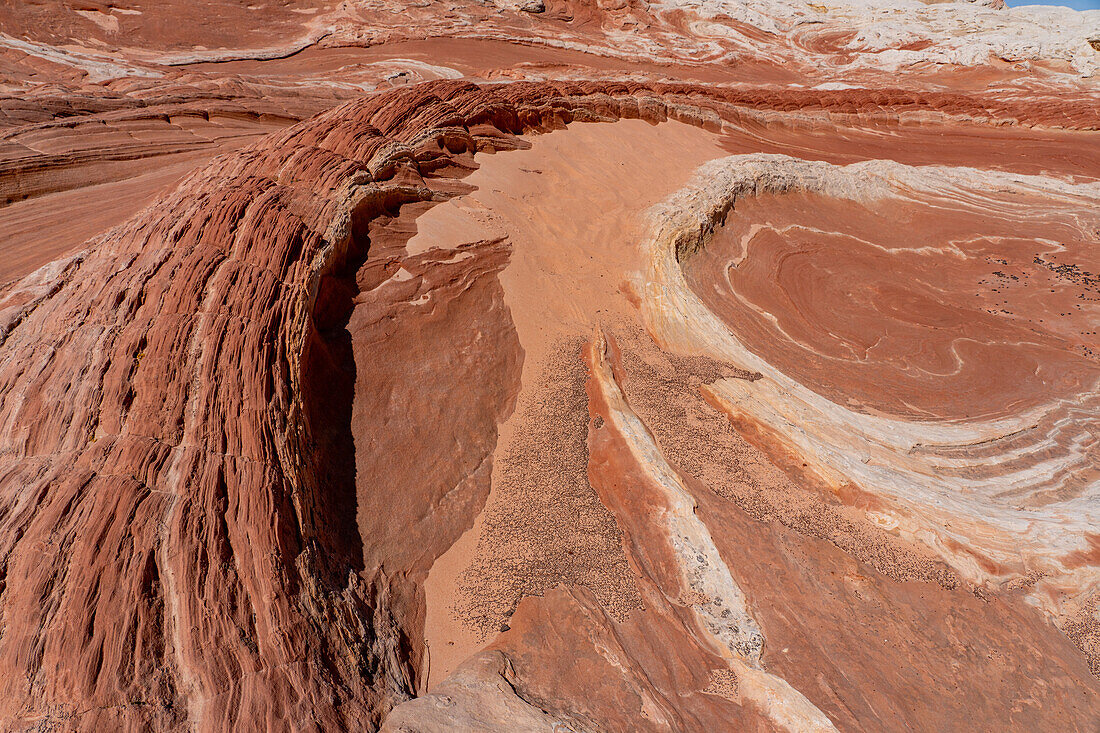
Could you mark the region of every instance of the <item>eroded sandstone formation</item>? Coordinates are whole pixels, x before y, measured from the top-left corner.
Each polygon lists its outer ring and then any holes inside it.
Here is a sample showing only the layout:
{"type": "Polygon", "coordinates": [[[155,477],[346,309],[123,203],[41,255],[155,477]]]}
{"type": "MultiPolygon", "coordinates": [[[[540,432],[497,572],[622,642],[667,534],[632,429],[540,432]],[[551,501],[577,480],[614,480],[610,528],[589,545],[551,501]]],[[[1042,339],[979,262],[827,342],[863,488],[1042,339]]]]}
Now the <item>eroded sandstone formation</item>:
{"type": "Polygon", "coordinates": [[[0,728],[15,730],[1093,730],[1100,724],[1098,287],[1100,128],[1093,15],[964,5],[837,6],[557,2],[391,6],[376,3],[212,4],[32,2],[0,10],[0,228],[0,728]]]}

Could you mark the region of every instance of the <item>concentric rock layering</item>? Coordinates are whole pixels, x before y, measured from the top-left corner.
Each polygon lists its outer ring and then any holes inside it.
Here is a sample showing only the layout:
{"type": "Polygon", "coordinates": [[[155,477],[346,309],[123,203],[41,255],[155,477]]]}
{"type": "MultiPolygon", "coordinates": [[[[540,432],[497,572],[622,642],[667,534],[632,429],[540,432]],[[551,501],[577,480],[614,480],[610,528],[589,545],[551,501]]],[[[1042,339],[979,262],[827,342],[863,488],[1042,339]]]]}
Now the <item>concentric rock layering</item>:
{"type": "Polygon", "coordinates": [[[847,6],[534,2],[393,8],[370,2],[262,6],[218,2],[205,9],[137,2],[29,3],[0,10],[0,195],[0,728],[5,730],[1096,731],[1100,720],[1100,102],[1093,81],[1096,14],[948,5],[847,6]]]}

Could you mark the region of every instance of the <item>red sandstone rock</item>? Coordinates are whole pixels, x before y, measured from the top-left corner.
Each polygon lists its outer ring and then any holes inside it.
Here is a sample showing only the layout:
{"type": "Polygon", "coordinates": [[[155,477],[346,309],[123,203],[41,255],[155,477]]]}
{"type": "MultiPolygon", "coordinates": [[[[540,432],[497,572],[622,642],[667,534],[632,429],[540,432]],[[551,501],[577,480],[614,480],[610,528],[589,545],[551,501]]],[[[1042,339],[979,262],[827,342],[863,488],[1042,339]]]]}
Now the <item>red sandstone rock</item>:
{"type": "Polygon", "coordinates": [[[905,22],[876,20],[861,9],[772,4],[753,16],[740,6],[572,2],[424,5],[209,3],[133,3],[23,3],[0,9],[0,729],[86,730],[1093,730],[1100,721],[1097,518],[1100,465],[1096,266],[1100,114],[1086,17],[937,5],[905,22]],[[1017,28],[1034,27],[1034,44],[1011,41],[1017,28]]]}

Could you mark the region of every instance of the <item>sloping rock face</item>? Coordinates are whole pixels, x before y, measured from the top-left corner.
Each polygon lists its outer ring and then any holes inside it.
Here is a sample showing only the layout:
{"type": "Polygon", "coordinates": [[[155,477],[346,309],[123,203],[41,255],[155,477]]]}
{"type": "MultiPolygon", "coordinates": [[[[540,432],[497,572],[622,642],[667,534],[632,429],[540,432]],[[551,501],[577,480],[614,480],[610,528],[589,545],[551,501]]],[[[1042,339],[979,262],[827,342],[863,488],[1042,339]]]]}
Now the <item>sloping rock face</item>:
{"type": "Polygon", "coordinates": [[[917,3],[883,12],[863,6],[588,3],[475,4],[395,8],[366,2],[189,6],[135,3],[28,3],[0,10],[0,135],[0,728],[7,730],[655,730],[1095,730],[1100,723],[1100,434],[1100,279],[1100,116],[1090,38],[1099,15],[917,3]]]}

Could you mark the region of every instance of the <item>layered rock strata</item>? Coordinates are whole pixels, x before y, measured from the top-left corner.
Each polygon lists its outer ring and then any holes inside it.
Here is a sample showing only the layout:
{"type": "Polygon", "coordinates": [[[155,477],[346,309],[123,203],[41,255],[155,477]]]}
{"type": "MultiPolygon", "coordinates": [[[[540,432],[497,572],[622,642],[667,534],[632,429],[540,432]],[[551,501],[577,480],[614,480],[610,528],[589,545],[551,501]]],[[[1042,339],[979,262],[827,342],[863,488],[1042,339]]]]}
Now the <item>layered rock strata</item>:
{"type": "MultiPolygon", "coordinates": [[[[500,636],[476,640],[468,661],[427,690],[424,584],[435,563],[470,528],[490,496],[499,431],[524,398],[526,358],[537,350],[508,298],[539,283],[507,277],[519,241],[497,236],[413,245],[417,223],[472,194],[462,180],[479,165],[476,153],[523,156],[527,135],[622,118],[698,127],[697,150],[757,144],[795,154],[784,119],[915,136],[960,125],[978,140],[1004,139],[998,120],[1048,126],[1006,134],[1041,140],[1098,127],[1100,116],[1088,102],[1052,109],[946,93],[702,88],[678,84],[516,83],[484,86],[444,80],[344,104],[222,157],[119,226],[0,291],[0,716],[3,727],[59,726],[71,729],[438,729],[452,724],[507,729],[699,729],[738,724],[783,729],[878,729],[904,718],[923,728],[959,725],[977,713],[1002,726],[1086,729],[1100,717],[1096,683],[1079,648],[1018,596],[1037,568],[1052,578],[1030,594],[1055,593],[1087,608],[1093,560],[1075,524],[1056,525],[1057,513],[1092,486],[1076,468],[1092,449],[1067,397],[1086,377],[1036,401],[1057,429],[1016,437],[999,421],[993,447],[1021,485],[1018,497],[988,497],[981,475],[942,476],[977,427],[954,425],[929,454],[902,454],[933,426],[914,423],[912,441],[891,444],[883,419],[832,403],[750,348],[693,294],[679,269],[686,250],[661,233],[599,265],[607,285],[558,325],[586,391],[562,415],[583,418],[584,450],[574,453],[617,549],[608,566],[628,578],[606,597],[583,582],[551,583],[509,599],[500,636]],[[979,512],[985,525],[1014,521],[1026,499],[1048,489],[1073,493],[1045,503],[1026,545],[1012,549],[975,526],[951,528],[929,507],[953,488],[962,491],[958,522],[979,512]],[[788,477],[733,430],[724,412],[750,418],[821,471],[788,477]],[[1043,483],[1032,463],[1012,464],[1014,440],[1046,440],[1065,480],[1043,483]],[[823,432],[796,444],[774,414],[817,407],[823,432]],[[879,455],[876,473],[829,458],[835,442],[879,455]],[[868,494],[914,521],[897,532],[868,494]],[[977,551],[999,566],[977,573],[963,558],[977,551]],[[910,665],[924,674],[919,686],[897,669],[910,665]]],[[[701,246],[737,191],[759,192],[788,165],[769,158],[755,179],[703,168],[723,185],[692,184],[688,241],[701,246]]],[[[1095,196],[1094,184],[1044,182],[1005,183],[1039,190],[1042,200],[1095,196]]],[[[863,156],[857,147],[831,143],[808,157],[863,156]]],[[[999,161],[1006,170],[1038,164],[1023,149],[999,161]]],[[[1075,638],[1087,651],[1093,627],[1076,617],[1075,638]]],[[[515,212],[540,208],[537,186],[515,212]]],[[[1068,171],[1097,155],[1087,144],[1068,171]]],[[[838,175],[833,164],[791,163],[838,175]]],[[[685,223],[666,208],[658,222],[685,223]]]]}

